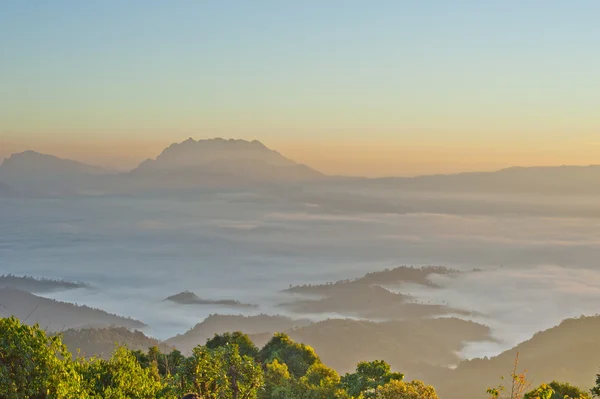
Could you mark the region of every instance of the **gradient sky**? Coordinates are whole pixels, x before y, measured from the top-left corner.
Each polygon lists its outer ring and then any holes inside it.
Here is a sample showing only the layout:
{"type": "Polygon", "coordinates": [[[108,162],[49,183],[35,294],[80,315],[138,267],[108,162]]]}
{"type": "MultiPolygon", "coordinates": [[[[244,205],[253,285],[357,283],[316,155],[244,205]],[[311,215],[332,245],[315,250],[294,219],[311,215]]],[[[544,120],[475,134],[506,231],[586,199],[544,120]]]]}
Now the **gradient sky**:
{"type": "Polygon", "coordinates": [[[6,1],[0,2],[0,156],[29,149],[119,168],[131,167],[146,157],[155,157],[168,143],[192,138],[227,137],[257,139],[291,157],[329,173],[372,175],[396,175],[493,169],[511,165],[600,163],[600,2],[596,0],[464,1],[242,0],[186,1],[6,1]]]}

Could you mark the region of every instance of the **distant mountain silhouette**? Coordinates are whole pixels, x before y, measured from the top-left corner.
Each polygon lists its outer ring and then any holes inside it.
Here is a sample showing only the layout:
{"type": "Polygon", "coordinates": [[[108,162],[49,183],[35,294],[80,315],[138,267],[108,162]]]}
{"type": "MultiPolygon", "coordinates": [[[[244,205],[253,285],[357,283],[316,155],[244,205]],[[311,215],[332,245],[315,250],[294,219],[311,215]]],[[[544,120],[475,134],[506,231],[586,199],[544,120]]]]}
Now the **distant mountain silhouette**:
{"type": "Polygon", "coordinates": [[[522,193],[545,194],[554,193],[567,195],[572,194],[600,194],[600,165],[590,165],[588,166],[551,166],[529,167],[512,167],[493,172],[474,172],[444,175],[429,175],[410,178],[393,177],[362,180],[372,186],[391,186],[411,190],[442,192],[475,192],[498,193],[522,193]]]}
{"type": "Polygon", "coordinates": [[[101,167],[94,166],[71,160],[63,159],[52,155],[44,154],[33,151],[25,151],[20,153],[12,154],[9,158],[5,158],[1,166],[1,171],[4,176],[13,177],[19,177],[28,176],[34,174],[40,174],[47,175],[56,174],[72,176],[76,175],[95,174],[105,174],[110,172],[101,167]]]}
{"type": "Polygon", "coordinates": [[[75,192],[85,184],[92,183],[89,179],[99,176],[110,174],[108,170],[100,167],[89,165],[83,163],[33,151],[26,151],[14,154],[4,160],[0,166],[0,180],[11,186],[16,191],[22,194],[61,194],[75,192]]]}
{"type": "Polygon", "coordinates": [[[231,139],[227,140],[219,138],[195,141],[191,138],[183,142],[172,144],[161,153],[155,160],[149,159],[143,162],[136,168],[130,172],[130,176],[146,182],[161,186],[182,187],[192,187],[206,185],[223,185],[257,183],[306,181],[324,178],[323,174],[305,165],[299,164],[268,148],[258,141],[248,141],[231,139]]]}
{"type": "Polygon", "coordinates": [[[95,194],[149,190],[167,190],[224,187],[252,186],[270,184],[301,183],[306,184],[326,181],[321,187],[336,187],[324,197],[316,192],[300,191],[294,194],[295,199],[313,203],[325,202],[324,206],[348,210],[398,213],[409,212],[412,208],[395,203],[389,198],[374,200],[367,195],[371,189],[389,189],[407,191],[460,193],[557,194],[565,195],[600,194],[600,165],[581,166],[513,167],[493,172],[474,172],[444,175],[429,175],[413,177],[362,178],[354,177],[329,177],[307,166],[294,161],[256,141],[217,138],[197,141],[191,138],[180,143],[175,143],[166,148],[154,159],[147,159],[128,173],[117,174],[103,168],[32,151],[14,154],[4,160],[0,166],[0,196],[20,194],[49,195],[72,194],[95,194]]]}

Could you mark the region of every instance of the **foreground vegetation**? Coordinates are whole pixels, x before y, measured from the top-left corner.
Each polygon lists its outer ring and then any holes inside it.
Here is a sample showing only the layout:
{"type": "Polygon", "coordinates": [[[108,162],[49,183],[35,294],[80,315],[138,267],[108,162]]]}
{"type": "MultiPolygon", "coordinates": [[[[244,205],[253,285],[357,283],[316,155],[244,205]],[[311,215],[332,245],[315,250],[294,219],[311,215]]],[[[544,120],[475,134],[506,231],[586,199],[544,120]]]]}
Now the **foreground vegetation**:
{"type": "MultiPolygon", "coordinates": [[[[286,334],[276,334],[260,351],[245,334],[238,332],[216,335],[204,345],[195,347],[191,356],[186,357],[176,350],[164,354],[155,346],[145,351],[116,347],[111,357],[107,359],[72,356],[67,350],[60,337],[47,335],[38,325],[30,326],[21,323],[17,318],[0,318],[0,399],[152,399],[175,399],[191,393],[206,399],[438,399],[435,389],[420,381],[404,381],[403,374],[392,371],[389,365],[383,361],[360,362],[354,372],[341,376],[334,370],[324,365],[311,347],[292,341],[286,334]]],[[[494,397],[537,399],[579,398],[586,399],[591,396],[572,386],[555,382],[529,390],[524,374],[513,374],[511,389],[491,389],[487,392],[494,397]]],[[[592,393],[600,393],[599,386],[592,393]]]]}

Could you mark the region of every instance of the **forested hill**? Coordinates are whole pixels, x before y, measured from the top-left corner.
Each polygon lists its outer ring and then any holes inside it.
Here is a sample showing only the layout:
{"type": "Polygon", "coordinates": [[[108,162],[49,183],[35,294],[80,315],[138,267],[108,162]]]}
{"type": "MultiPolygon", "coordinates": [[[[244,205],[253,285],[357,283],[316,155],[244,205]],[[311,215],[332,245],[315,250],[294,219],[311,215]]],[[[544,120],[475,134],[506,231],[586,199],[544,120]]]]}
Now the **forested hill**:
{"type": "Polygon", "coordinates": [[[514,348],[489,359],[476,359],[462,362],[455,370],[444,372],[428,381],[435,383],[443,399],[461,399],[465,397],[476,397],[486,386],[490,386],[498,381],[499,376],[508,376],[518,353],[519,355],[519,368],[528,370],[528,377],[536,382],[556,380],[567,381],[573,384],[587,388],[591,388],[594,384],[595,376],[600,370],[600,316],[593,316],[565,320],[560,325],[535,334],[531,339],[520,344],[514,348]]]}

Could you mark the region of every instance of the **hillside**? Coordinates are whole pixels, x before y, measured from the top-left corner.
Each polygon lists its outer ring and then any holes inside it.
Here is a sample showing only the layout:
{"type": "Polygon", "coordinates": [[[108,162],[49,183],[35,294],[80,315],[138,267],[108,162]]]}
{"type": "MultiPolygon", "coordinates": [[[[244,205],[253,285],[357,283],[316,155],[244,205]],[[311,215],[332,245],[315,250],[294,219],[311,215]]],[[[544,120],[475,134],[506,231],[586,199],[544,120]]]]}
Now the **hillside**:
{"type": "MultiPolygon", "coordinates": [[[[359,361],[385,359],[395,370],[400,370],[412,378],[423,378],[423,371],[432,365],[443,366],[454,365],[461,361],[457,353],[462,349],[464,342],[489,340],[489,328],[479,324],[454,318],[432,319],[384,322],[380,323],[345,319],[332,319],[292,330],[284,331],[294,340],[312,346],[324,362],[335,369],[340,373],[351,372],[359,361]]],[[[262,344],[260,340],[255,339],[256,344],[262,344]]]]}
{"type": "Polygon", "coordinates": [[[499,385],[501,376],[508,377],[512,369],[517,353],[519,353],[519,369],[528,371],[527,376],[537,384],[554,380],[567,381],[574,385],[589,389],[594,383],[596,374],[600,373],[600,316],[564,320],[557,326],[535,334],[531,339],[495,357],[488,359],[476,359],[462,362],[455,370],[443,372],[427,379],[427,383],[433,383],[443,399],[460,399],[466,397],[481,397],[487,387],[499,385]]]}
{"type": "Polygon", "coordinates": [[[418,320],[385,322],[380,323],[345,319],[332,319],[312,324],[306,321],[297,321],[281,316],[233,316],[215,315],[209,317],[184,334],[169,339],[164,343],[175,347],[185,353],[189,353],[194,346],[203,344],[216,333],[239,331],[246,333],[258,347],[264,346],[275,332],[284,332],[297,342],[302,342],[313,347],[321,356],[323,361],[341,373],[351,371],[360,360],[385,359],[397,369],[419,377],[430,365],[445,366],[459,363],[460,359],[457,354],[466,341],[475,341],[490,340],[488,327],[475,323],[454,318],[445,318],[418,320]]]}
{"type": "Polygon", "coordinates": [[[70,328],[118,326],[130,328],[143,328],[145,324],[137,320],[108,313],[102,310],[73,304],[40,297],[24,291],[13,288],[0,288],[0,317],[15,316],[28,324],[38,323],[45,329],[50,332],[62,331],[70,328]]]}
{"type": "Polygon", "coordinates": [[[173,346],[185,353],[189,353],[193,347],[205,344],[207,340],[211,338],[216,334],[221,334],[226,332],[241,331],[247,334],[254,334],[267,333],[271,335],[276,332],[286,331],[291,329],[309,324],[308,320],[296,320],[283,316],[260,315],[256,316],[226,315],[211,315],[200,323],[196,324],[193,328],[184,333],[171,338],[164,343],[173,346]]]}
{"type": "Polygon", "coordinates": [[[309,298],[297,297],[293,300],[279,305],[284,309],[300,314],[336,313],[351,317],[357,317],[372,319],[409,319],[451,314],[470,315],[470,312],[438,304],[430,304],[416,303],[411,296],[391,291],[384,286],[395,287],[408,283],[424,285],[430,287],[436,287],[429,279],[429,275],[436,274],[450,275],[460,273],[451,269],[430,266],[419,268],[403,266],[392,269],[369,273],[360,278],[352,280],[343,280],[331,283],[313,285],[291,286],[283,292],[289,293],[314,296],[309,298]],[[315,299],[315,295],[320,297],[315,299]]]}
{"type": "Polygon", "coordinates": [[[162,344],[157,340],[146,335],[140,331],[136,330],[132,331],[124,327],[111,327],[109,328],[92,328],[70,329],[60,333],[63,343],[65,343],[72,354],[88,357],[93,356],[98,356],[104,358],[108,358],[115,349],[115,345],[123,345],[132,350],[138,350],[147,351],[147,349],[157,345],[162,352],[170,352],[172,348],[167,345],[162,344]]]}
{"type": "Polygon", "coordinates": [[[368,273],[364,276],[353,280],[342,280],[324,284],[291,286],[284,292],[314,294],[326,294],[342,286],[346,285],[353,286],[378,284],[381,285],[392,285],[404,283],[413,283],[432,287],[436,286],[430,281],[429,276],[434,274],[449,275],[459,273],[459,271],[443,267],[433,266],[420,267],[400,266],[395,268],[374,272],[368,273]]]}

